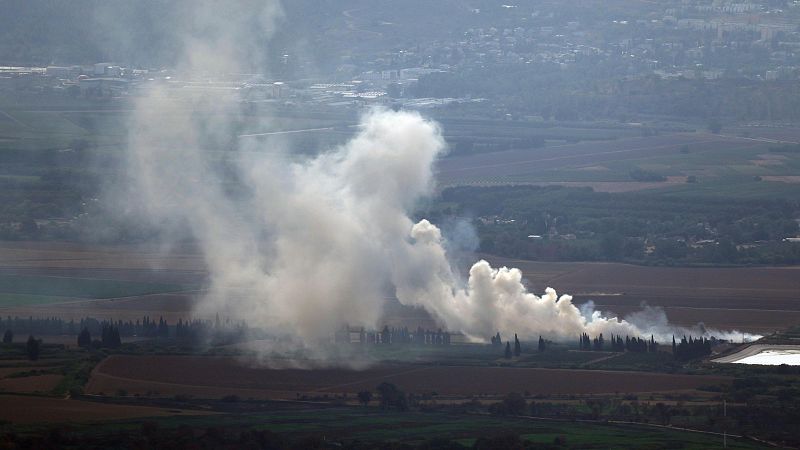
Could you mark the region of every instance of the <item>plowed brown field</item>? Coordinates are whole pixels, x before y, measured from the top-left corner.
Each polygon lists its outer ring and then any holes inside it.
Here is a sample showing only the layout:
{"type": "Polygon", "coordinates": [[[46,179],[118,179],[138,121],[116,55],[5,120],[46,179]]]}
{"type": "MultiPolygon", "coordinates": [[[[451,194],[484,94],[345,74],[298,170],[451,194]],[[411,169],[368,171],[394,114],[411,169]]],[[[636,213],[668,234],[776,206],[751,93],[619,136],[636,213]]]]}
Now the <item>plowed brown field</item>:
{"type": "MultiPolygon", "coordinates": [[[[592,300],[599,309],[622,316],[639,309],[641,303],[663,307],[670,321],[680,325],[690,326],[702,322],[713,328],[763,334],[800,324],[800,267],[698,268],[645,267],[614,263],[555,263],[518,260],[484,255],[494,266],[520,267],[533,292],[541,293],[548,286],[573,295],[577,304],[592,300]]],[[[202,258],[190,247],[159,258],[156,249],[128,247],[81,246],[49,243],[0,242],[0,274],[44,275],[88,278],[92,277],[135,281],[203,284],[202,258]],[[161,269],[142,269],[147,265],[161,269]]],[[[162,317],[172,322],[192,316],[192,307],[203,291],[147,295],[101,300],[82,300],[43,305],[0,307],[0,316],[43,317],[57,316],[69,320],[89,316],[104,319],[138,320],[143,316],[162,317]]],[[[438,327],[425,313],[388,302],[385,323],[393,326],[438,327]]],[[[470,254],[469,262],[479,258],[470,254]]]]}
{"type": "Polygon", "coordinates": [[[244,398],[295,398],[299,394],[314,395],[354,393],[364,390],[372,390],[383,381],[391,382],[408,392],[421,394],[435,392],[441,395],[459,397],[478,395],[501,395],[510,392],[528,392],[532,394],[586,394],[670,391],[695,389],[700,386],[724,383],[730,379],[723,377],[680,375],[634,372],[459,366],[387,365],[360,371],[340,369],[272,369],[247,366],[244,361],[224,357],[182,356],[136,356],[116,355],[108,358],[96,368],[87,387],[87,392],[110,394],[121,388],[133,393],[167,396],[186,394],[211,398],[234,394],[244,398]]]}
{"type": "Polygon", "coordinates": [[[14,378],[8,378],[0,379],[0,392],[29,393],[46,393],[53,390],[63,378],[63,375],[49,374],[14,378]]]}
{"type": "Polygon", "coordinates": [[[640,309],[641,303],[663,307],[670,321],[680,325],[693,325],[701,321],[710,327],[758,333],[765,333],[800,324],[800,266],[783,267],[727,268],[678,268],[637,266],[615,263],[556,263],[519,260],[483,255],[495,266],[517,267],[521,269],[531,289],[540,294],[547,287],[553,287],[561,294],[571,294],[577,304],[592,300],[598,309],[623,315],[640,309]]]}
{"type": "Polygon", "coordinates": [[[188,410],[169,410],[161,408],[138,406],[118,405],[66,399],[26,396],[0,395],[0,420],[10,422],[14,424],[23,424],[49,422],[96,422],[100,421],[175,415],[204,415],[209,413],[200,411],[188,410]]]}

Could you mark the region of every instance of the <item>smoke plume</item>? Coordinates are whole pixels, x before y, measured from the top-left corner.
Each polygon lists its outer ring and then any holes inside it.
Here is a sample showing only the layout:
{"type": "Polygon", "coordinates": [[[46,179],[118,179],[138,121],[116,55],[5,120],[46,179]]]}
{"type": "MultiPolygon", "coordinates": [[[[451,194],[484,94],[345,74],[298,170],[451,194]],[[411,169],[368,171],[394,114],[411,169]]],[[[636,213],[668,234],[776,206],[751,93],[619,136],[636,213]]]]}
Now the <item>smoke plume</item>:
{"type": "MultiPolygon", "coordinates": [[[[450,263],[447,250],[452,247],[437,226],[424,219],[416,223],[410,217],[418,204],[434,193],[433,166],[446,147],[438,125],[414,113],[372,109],[363,115],[357,134],[345,145],[320,151],[316,156],[299,158],[284,148],[264,148],[255,140],[231,140],[242,115],[236,93],[199,96],[177,95],[174,86],[154,81],[137,100],[131,131],[128,174],[138,199],[149,220],[167,230],[187,227],[200,247],[210,273],[210,286],[195,312],[202,317],[223,314],[278,333],[288,333],[310,342],[327,339],[344,324],[377,327],[386,295],[394,295],[404,304],[423,308],[444,327],[480,341],[498,331],[517,332],[521,338],[575,339],[580,333],[641,335],[653,333],[662,338],[674,331],[664,320],[636,316],[632,322],[603,316],[597,312],[582,313],[566,294],[560,297],[549,287],[540,298],[527,290],[518,269],[493,268],[485,260],[473,264],[465,281],[450,263]]],[[[261,40],[268,38],[281,9],[271,2],[245,2],[247,14],[219,14],[214,2],[198,2],[191,11],[177,74],[188,77],[222,76],[246,69],[249,53],[259,42],[250,38],[254,20],[261,40]]]]}

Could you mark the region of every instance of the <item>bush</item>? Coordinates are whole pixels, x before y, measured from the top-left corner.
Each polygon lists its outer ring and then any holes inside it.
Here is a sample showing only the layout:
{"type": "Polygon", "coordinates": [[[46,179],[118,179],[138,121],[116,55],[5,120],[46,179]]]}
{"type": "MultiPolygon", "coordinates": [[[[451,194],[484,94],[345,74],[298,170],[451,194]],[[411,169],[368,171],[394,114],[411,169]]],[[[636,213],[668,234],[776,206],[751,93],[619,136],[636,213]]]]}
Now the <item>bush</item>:
{"type": "Polygon", "coordinates": [[[40,354],[41,346],[41,340],[37,340],[31,335],[30,335],[26,344],[26,351],[27,355],[30,360],[38,360],[40,354]]]}

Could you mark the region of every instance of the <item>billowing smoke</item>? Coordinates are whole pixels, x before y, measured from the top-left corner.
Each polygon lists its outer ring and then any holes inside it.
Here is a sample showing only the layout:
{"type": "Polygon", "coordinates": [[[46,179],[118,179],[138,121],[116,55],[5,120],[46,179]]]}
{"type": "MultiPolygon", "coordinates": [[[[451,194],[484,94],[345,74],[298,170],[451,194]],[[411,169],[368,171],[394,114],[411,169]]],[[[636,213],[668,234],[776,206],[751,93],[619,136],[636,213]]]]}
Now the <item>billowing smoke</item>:
{"type": "MultiPolygon", "coordinates": [[[[221,311],[250,323],[312,339],[327,337],[343,324],[377,326],[385,296],[394,293],[402,304],[422,307],[448,329],[462,332],[474,339],[484,339],[499,330],[514,331],[525,339],[542,335],[552,339],[574,339],[579,333],[640,335],[653,333],[662,338],[676,330],[668,326],[662,313],[653,310],[634,316],[633,322],[604,317],[597,311],[580,311],[568,297],[548,288],[541,298],[527,291],[519,269],[493,268],[484,260],[472,265],[467,281],[462,281],[448,258],[446,242],[438,228],[425,219],[415,223],[408,217],[420,200],[432,194],[434,161],[446,149],[438,127],[416,113],[373,110],[364,116],[358,134],[348,143],[310,158],[292,162],[272,152],[252,152],[241,158],[236,167],[247,194],[234,197],[225,192],[223,176],[211,169],[207,154],[192,137],[198,134],[188,121],[178,128],[161,126],[161,121],[147,122],[150,114],[145,111],[133,143],[133,174],[152,212],[162,217],[179,218],[190,227],[205,256],[211,276],[211,289],[200,305],[199,313],[209,316],[221,311]]],[[[180,110],[169,110],[180,117],[180,110]]]]}
{"type": "MultiPolygon", "coordinates": [[[[195,313],[205,317],[218,313],[281,333],[289,333],[310,342],[327,338],[345,323],[375,328],[379,323],[385,296],[394,294],[402,304],[422,307],[448,329],[480,341],[499,331],[518,333],[521,338],[575,339],[579,333],[640,335],[654,333],[661,338],[674,331],[664,323],[633,322],[604,317],[598,312],[582,313],[566,295],[560,297],[550,288],[540,297],[527,291],[519,269],[493,268],[484,260],[473,264],[465,281],[452,266],[446,249],[452,248],[437,227],[424,219],[416,223],[409,217],[421,201],[433,194],[433,164],[446,148],[438,126],[416,113],[373,110],[364,114],[358,132],[348,143],[300,160],[283,148],[264,148],[256,141],[231,140],[241,116],[235,94],[193,96],[177,95],[174,87],[154,83],[137,101],[130,139],[129,177],[149,219],[165,228],[188,227],[203,253],[210,273],[210,287],[195,313]]],[[[244,29],[236,26],[243,17],[227,14],[217,18],[215,2],[200,2],[191,10],[193,26],[184,43],[183,57],[178,63],[180,77],[212,74],[218,77],[242,69],[243,50],[256,46],[244,29]]],[[[246,2],[255,9],[245,17],[269,30],[280,10],[271,3],[246,2]]]]}

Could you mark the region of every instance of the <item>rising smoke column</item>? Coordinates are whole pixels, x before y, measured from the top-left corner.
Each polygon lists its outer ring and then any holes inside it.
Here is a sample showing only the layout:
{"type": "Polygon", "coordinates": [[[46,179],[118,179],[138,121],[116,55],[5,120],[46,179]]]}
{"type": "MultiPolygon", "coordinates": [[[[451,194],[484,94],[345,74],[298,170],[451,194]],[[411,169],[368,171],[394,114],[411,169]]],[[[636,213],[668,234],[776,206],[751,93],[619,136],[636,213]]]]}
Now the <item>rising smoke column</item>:
{"type": "MultiPolygon", "coordinates": [[[[377,327],[385,295],[394,293],[402,304],[422,307],[445,327],[480,341],[498,331],[518,333],[521,338],[575,339],[580,333],[640,335],[654,333],[663,340],[672,330],[661,320],[656,328],[643,321],[633,323],[579,310],[568,296],[559,296],[550,288],[540,297],[528,292],[519,269],[493,268],[485,261],[474,263],[465,282],[450,264],[441,230],[424,219],[415,224],[409,216],[419,202],[432,195],[434,184],[432,166],[446,148],[438,126],[413,112],[367,111],[354,138],[343,146],[323,150],[316,156],[297,160],[288,149],[232,140],[242,116],[235,98],[176,96],[174,88],[154,82],[137,101],[131,128],[127,166],[133,197],[150,222],[159,226],[167,233],[177,228],[189,229],[201,250],[209,270],[210,284],[195,313],[208,318],[217,313],[280,333],[289,333],[309,342],[327,339],[344,324],[377,327]]],[[[185,33],[183,55],[178,62],[178,74],[218,76],[245,69],[281,13],[274,2],[239,1],[237,12],[220,14],[220,4],[208,0],[192,5],[186,24],[176,26],[185,33]]]]}
{"type": "Polygon", "coordinates": [[[526,291],[519,269],[492,269],[486,261],[474,263],[465,286],[449,263],[440,229],[426,220],[415,223],[408,216],[416,204],[433,192],[433,162],[446,149],[438,127],[415,113],[377,110],[364,115],[359,133],[347,144],[300,162],[290,162],[271,153],[251,153],[238,167],[250,194],[244,198],[231,198],[220,189],[223,183],[199,148],[189,124],[182,125],[174,143],[163,136],[159,124],[142,122],[132,148],[135,157],[132,175],[141,182],[141,190],[153,211],[181,220],[189,226],[202,249],[210,271],[211,287],[197,311],[206,317],[221,311],[256,325],[292,333],[308,339],[325,338],[345,323],[375,327],[380,317],[383,298],[392,288],[402,304],[422,307],[447,328],[480,340],[499,330],[513,330],[525,339],[540,335],[568,340],[582,332],[639,335],[639,330],[631,324],[598,316],[584,317],[568,296],[558,297],[552,289],[540,298],[526,291]]]}

